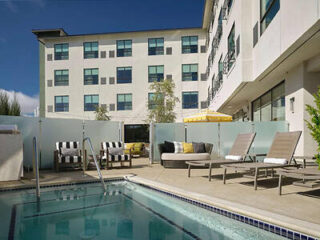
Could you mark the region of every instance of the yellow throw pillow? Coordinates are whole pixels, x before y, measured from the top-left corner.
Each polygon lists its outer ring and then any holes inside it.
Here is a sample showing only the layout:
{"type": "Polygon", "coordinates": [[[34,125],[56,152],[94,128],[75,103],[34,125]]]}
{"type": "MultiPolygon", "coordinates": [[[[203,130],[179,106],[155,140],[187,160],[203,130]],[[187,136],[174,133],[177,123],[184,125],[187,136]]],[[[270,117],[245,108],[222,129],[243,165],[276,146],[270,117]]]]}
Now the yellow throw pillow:
{"type": "Polygon", "coordinates": [[[194,153],[194,151],[192,143],[189,143],[183,142],[183,152],[186,153],[194,153]]]}
{"type": "Polygon", "coordinates": [[[134,149],[139,151],[140,150],[142,149],[143,145],[143,143],[139,142],[137,143],[136,144],[135,142],[134,149]]]}
{"type": "Polygon", "coordinates": [[[131,152],[133,150],[135,143],[125,143],[125,154],[129,154],[130,151],[129,151],[131,148],[131,152]]]}

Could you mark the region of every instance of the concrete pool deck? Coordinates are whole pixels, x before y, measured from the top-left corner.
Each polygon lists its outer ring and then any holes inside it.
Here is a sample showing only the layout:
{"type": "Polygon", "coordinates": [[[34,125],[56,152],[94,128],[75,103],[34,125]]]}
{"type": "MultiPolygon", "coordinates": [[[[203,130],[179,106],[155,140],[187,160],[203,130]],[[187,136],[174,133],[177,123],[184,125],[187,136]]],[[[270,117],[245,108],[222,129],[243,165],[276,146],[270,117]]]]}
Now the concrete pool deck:
{"type": "MultiPolygon", "coordinates": [[[[121,168],[109,170],[102,170],[102,174],[106,178],[122,177],[128,175],[135,176],[132,181],[143,181],[160,188],[166,188],[170,191],[209,203],[216,203],[224,205],[234,209],[238,209],[243,213],[250,213],[256,217],[263,216],[265,221],[269,220],[274,223],[279,223],[284,222],[283,226],[293,228],[296,230],[320,238],[320,188],[313,189],[295,186],[291,184],[294,180],[287,178],[284,184],[282,197],[278,195],[278,178],[258,181],[258,191],[253,190],[253,182],[251,179],[240,177],[236,174],[230,175],[225,186],[222,181],[222,169],[213,169],[213,177],[211,182],[208,181],[208,169],[193,169],[190,178],[187,177],[187,169],[166,169],[158,164],[149,165],[149,160],[145,158],[133,158],[133,168],[121,168]]],[[[42,185],[61,183],[96,180],[98,175],[96,170],[88,170],[84,175],[82,171],[64,171],[58,173],[50,171],[41,171],[40,175],[41,177],[40,181],[42,185]]],[[[0,188],[8,188],[28,186],[34,186],[34,181],[27,178],[32,175],[27,173],[25,178],[20,181],[0,182],[0,188]]]]}

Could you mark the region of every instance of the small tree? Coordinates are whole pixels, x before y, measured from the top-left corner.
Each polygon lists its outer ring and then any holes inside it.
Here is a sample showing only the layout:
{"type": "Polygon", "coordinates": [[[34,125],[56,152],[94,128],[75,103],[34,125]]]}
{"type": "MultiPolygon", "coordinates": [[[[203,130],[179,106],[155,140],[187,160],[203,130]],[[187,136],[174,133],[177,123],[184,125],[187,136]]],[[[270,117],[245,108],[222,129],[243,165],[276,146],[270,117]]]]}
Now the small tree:
{"type": "Polygon", "coordinates": [[[319,155],[320,149],[320,88],[319,88],[317,93],[315,94],[314,95],[315,101],[314,99],[315,105],[315,107],[312,106],[307,104],[306,107],[306,109],[310,116],[310,121],[307,121],[306,119],[307,127],[309,128],[311,135],[313,138],[317,143],[318,147],[317,149],[318,153],[315,155],[316,159],[317,162],[319,166],[319,171],[320,169],[320,153],[319,155]]]}
{"type": "Polygon", "coordinates": [[[175,83],[171,80],[165,79],[164,81],[158,82],[153,82],[150,86],[150,90],[154,92],[152,100],[152,105],[148,104],[149,113],[146,121],[148,123],[154,122],[159,123],[167,123],[174,122],[176,118],[176,115],[174,111],[175,105],[180,100],[176,97],[174,95],[175,83]]]}
{"type": "Polygon", "coordinates": [[[2,91],[0,91],[0,115],[9,115],[10,113],[10,107],[9,98],[6,92],[2,91]]]}
{"type": "Polygon", "coordinates": [[[108,121],[112,118],[109,116],[108,115],[108,109],[107,111],[106,107],[98,106],[95,111],[95,119],[97,120],[104,121],[108,121]]]}
{"type": "Polygon", "coordinates": [[[14,98],[12,102],[11,102],[9,115],[14,116],[20,116],[21,114],[21,108],[19,102],[17,100],[16,95],[14,95],[14,98]]]}

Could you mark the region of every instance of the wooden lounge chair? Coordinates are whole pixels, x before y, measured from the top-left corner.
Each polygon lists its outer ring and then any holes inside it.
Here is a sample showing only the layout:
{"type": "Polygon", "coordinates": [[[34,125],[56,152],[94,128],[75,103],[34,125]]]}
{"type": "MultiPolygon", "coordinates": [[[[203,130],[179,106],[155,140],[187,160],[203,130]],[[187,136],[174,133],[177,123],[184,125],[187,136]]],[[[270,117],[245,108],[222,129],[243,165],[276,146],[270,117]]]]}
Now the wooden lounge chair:
{"type": "Polygon", "coordinates": [[[236,171],[245,171],[254,174],[252,175],[244,175],[247,177],[254,178],[254,189],[257,190],[257,181],[259,177],[268,177],[268,170],[271,170],[271,177],[274,177],[273,169],[286,167],[291,166],[299,166],[293,158],[293,155],[301,135],[301,131],[296,131],[294,132],[277,132],[275,136],[269,151],[265,159],[261,162],[248,163],[238,164],[229,164],[221,166],[224,168],[223,181],[224,185],[226,183],[226,179],[227,169],[232,169],[236,171]],[[265,170],[265,174],[259,175],[260,170],[265,170]]]}
{"type": "Polygon", "coordinates": [[[191,167],[191,166],[200,167],[209,167],[209,181],[211,181],[211,176],[212,168],[216,168],[219,167],[224,164],[244,162],[245,162],[247,158],[247,161],[253,161],[252,156],[249,156],[248,153],[256,135],[256,133],[247,133],[243,134],[238,134],[238,135],[231,149],[226,157],[222,159],[207,160],[205,161],[189,161],[185,163],[188,165],[188,177],[190,177],[191,167]]]}
{"type": "Polygon", "coordinates": [[[278,187],[279,191],[278,192],[280,196],[282,193],[282,181],[283,177],[289,177],[299,179],[303,180],[301,181],[292,183],[297,186],[302,186],[311,188],[315,187],[320,186],[320,181],[319,183],[320,177],[320,170],[316,168],[302,168],[298,169],[290,168],[282,168],[284,169],[279,169],[277,170],[277,174],[279,174],[279,183],[278,187]]]}
{"type": "Polygon", "coordinates": [[[103,142],[101,143],[101,147],[100,154],[101,162],[106,162],[106,169],[112,168],[114,163],[120,163],[121,168],[122,167],[125,166],[122,164],[126,163],[130,163],[129,164],[130,169],[132,166],[132,160],[131,151],[130,149],[128,154],[124,153],[124,143],[122,142],[103,142]],[[119,154],[113,154],[111,153],[111,149],[117,149],[115,148],[120,149],[122,148],[122,152],[119,154]]]}
{"type": "MultiPolygon", "coordinates": [[[[76,167],[81,168],[82,164],[82,158],[81,149],[78,141],[71,141],[67,142],[56,142],[56,149],[54,152],[54,167],[57,172],[58,172],[60,168],[65,167],[65,168],[72,167],[72,168],[76,167]],[[67,151],[68,149],[72,151],[72,154],[68,153],[64,154],[64,151],[67,151]]],[[[86,156],[86,152],[85,151],[84,157],[86,156]]]]}

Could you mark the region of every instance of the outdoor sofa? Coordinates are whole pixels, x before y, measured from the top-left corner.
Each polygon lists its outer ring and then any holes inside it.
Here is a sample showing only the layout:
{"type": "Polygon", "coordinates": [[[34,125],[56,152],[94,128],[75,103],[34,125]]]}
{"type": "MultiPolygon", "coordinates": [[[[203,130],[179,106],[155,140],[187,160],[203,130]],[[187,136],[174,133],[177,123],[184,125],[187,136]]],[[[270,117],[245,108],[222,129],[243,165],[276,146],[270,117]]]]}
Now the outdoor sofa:
{"type": "Polygon", "coordinates": [[[158,144],[159,154],[160,152],[161,164],[166,168],[187,168],[187,166],[186,162],[189,161],[195,161],[210,160],[211,154],[213,148],[213,144],[209,143],[204,143],[204,147],[205,149],[203,152],[199,153],[181,153],[167,152],[165,147],[165,143],[160,143],[162,144],[158,144]]]}
{"type": "Polygon", "coordinates": [[[224,158],[202,161],[189,161],[185,163],[188,165],[188,177],[190,177],[191,169],[191,167],[208,167],[209,169],[209,181],[211,181],[211,176],[212,168],[217,168],[224,164],[234,163],[236,162],[238,163],[251,162],[256,159],[251,155],[248,155],[248,153],[256,135],[256,133],[241,133],[243,134],[238,134],[228,154],[224,158]]]}
{"type": "Polygon", "coordinates": [[[274,169],[287,167],[290,166],[298,167],[301,166],[297,164],[293,158],[293,155],[301,135],[301,131],[297,131],[293,132],[277,132],[274,138],[271,146],[263,162],[259,162],[236,164],[231,164],[221,165],[224,169],[223,178],[223,182],[225,185],[226,181],[227,169],[231,169],[237,171],[244,171],[250,175],[244,175],[245,177],[254,178],[254,189],[257,190],[257,184],[258,178],[263,177],[265,178],[268,177],[268,171],[271,170],[271,177],[274,177],[274,169]],[[262,174],[260,173],[264,170],[262,174]]]}

